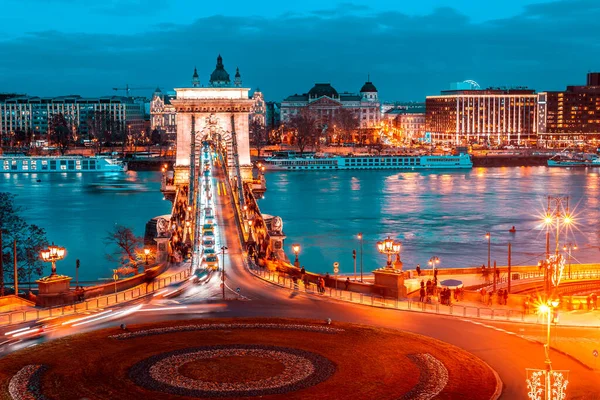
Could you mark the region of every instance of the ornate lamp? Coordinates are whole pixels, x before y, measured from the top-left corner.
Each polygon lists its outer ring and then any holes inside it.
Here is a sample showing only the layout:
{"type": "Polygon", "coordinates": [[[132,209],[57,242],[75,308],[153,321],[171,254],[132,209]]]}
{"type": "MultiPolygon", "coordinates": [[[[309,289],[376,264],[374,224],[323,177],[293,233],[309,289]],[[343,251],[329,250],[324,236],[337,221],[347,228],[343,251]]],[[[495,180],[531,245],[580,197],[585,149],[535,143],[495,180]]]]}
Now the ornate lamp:
{"type": "Polygon", "coordinates": [[[400,253],[401,249],[402,243],[398,241],[398,242],[392,239],[388,235],[388,238],[382,241],[378,241],[377,244],[378,251],[382,254],[386,254],[388,258],[387,261],[386,268],[392,269],[392,255],[400,253]]]}
{"type": "Polygon", "coordinates": [[[44,262],[50,262],[52,266],[51,275],[49,276],[56,276],[56,261],[60,260],[64,258],[66,253],[65,248],[57,246],[53,243],[45,249],[40,252],[41,257],[44,262]]]}
{"type": "Polygon", "coordinates": [[[295,259],[294,264],[298,269],[299,266],[299,259],[298,257],[300,249],[300,245],[298,244],[293,244],[292,247],[292,249],[295,255],[295,259]]]}

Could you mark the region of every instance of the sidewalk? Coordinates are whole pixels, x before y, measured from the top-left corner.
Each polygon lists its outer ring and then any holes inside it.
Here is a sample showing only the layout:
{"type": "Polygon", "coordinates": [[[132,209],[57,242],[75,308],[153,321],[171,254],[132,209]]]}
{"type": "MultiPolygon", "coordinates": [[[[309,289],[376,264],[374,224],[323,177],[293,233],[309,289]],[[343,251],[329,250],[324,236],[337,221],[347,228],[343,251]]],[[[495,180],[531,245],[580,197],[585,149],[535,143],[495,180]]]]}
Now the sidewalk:
{"type": "MultiPolygon", "coordinates": [[[[311,283],[306,288],[299,278],[296,289],[309,295],[329,297],[336,300],[378,307],[459,317],[473,319],[519,322],[533,324],[546,324],[546,319],[544,315],[537,314],[532,306],[529,313],[525,313],[522,308],[518,309],[502,305],[487,307],[480,302],[466,301],[455,302],[448,306],[437,303],[437,297],[433,298],[431,303],[420,302],[412,298],[400,299],[380,296],[372,294],[364,294],[343,290],[344,283],[338,280],[339,288],[327,287],[324,294],[319,294],[315,284],[311,283]]],[[[578,327],[600,327],[600,310],[591,311],[576,310],[572,311],[559,311],[559,323],[552,325],[578,327]]],[[[268,271],[250,264],[248,267],[249,271],[259,278],[286,288],[294,290],[294,284],[292,279],[277,272],[268,271]]]]}

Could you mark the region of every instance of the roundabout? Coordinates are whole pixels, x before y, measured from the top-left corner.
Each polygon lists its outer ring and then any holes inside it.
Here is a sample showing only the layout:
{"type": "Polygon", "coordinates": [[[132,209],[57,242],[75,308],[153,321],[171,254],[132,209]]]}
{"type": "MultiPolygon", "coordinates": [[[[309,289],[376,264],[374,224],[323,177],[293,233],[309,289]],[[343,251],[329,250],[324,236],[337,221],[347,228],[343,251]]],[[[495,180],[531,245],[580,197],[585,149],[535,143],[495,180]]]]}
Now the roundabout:
{"type": "Polygon", "coordinates": [[[20,399],[97,399],[134,398],[155,399],[176,398],[347,399],[494,399],[497,387],[496,375],[486,364],[469,353],[451,345],[411,333],[343,323],[328,325],[321,321],[280,319],[220,319],[216,320],[176,321],[130,326],[127,331],[111,328],[62,338],[14,353],[0,360],[3,398],[20,399]]]}

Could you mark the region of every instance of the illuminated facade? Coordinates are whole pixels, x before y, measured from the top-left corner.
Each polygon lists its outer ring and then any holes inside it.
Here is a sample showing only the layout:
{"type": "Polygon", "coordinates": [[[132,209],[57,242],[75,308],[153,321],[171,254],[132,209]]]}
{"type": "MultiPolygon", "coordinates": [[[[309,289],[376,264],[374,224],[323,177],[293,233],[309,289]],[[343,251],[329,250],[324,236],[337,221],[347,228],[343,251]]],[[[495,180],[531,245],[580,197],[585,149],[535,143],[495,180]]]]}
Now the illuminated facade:
{"type": "Polygon", "coordinates": [[[443,142],[457,145],[475,143],[494,145],[511,144],[524,144],[536,141],[536,128],[537,96],[533,90],[519,88],[517,89],[496,89],[443,91],[440,96],[428,96],[426,100],[426,132],[430,135],[433,142],[443,142]]]}
{"type": "Polygon", "coordinates": [[[83,98],[79,96],[65,96],[46,98],[27,96],[9,98],[0,102],[0,133],[3,138],[18,131],[31,132],[39,138],[43,137],[47,134],[49,122],[53,115],[62,113],[66,120],[81,137],[86,137],[90,129],[88,124],[96,112],[102,112],[112,121],[119,125],[121,130],[142,131],[144,127],[144,113],[143,104],[137,103],[132,98],[116,96],[93,98],[83,98]]]}
{"type": "Polygon", "coordinates": [[[281,103],[281,123],[287,123],[293,115],[298,114],[301,110],[306,109],[310,111],[320,119],[321,123],[326,124],[334,119],[338,110],[345,108],[353,111],[360,124],[360,128],[374,128],[379,126],[381,119],[380,106],[380,102],[378,98],[378,91],[372,82],[368,81],[362,87],[358,94],[345,92],[339,93],[328,83],[318,83],[307,93],[300,95],[296,94],[288,97],[281,103]]]}
{"type": "Polygon", "coordinates": [[[542,92],[538,94],[538,133],[540,142],[554,145],[574,143],[581,144],[592,141],[598,141],[600,137],[600,73],[589,73],[586,86],[568,86],[565,91],[557,92],[542,92]]]}
{"type": "Polygon", "coordinates": [[[174,139],[177,133],[176,118],[176,112],[175,108],[170,101],[173,97],[173,96],[163,94],[163,92],[157,87],[153,95],[150,106],[150,116],[151,130],[155,129],[166,133],[169,139],[174,139]]]}

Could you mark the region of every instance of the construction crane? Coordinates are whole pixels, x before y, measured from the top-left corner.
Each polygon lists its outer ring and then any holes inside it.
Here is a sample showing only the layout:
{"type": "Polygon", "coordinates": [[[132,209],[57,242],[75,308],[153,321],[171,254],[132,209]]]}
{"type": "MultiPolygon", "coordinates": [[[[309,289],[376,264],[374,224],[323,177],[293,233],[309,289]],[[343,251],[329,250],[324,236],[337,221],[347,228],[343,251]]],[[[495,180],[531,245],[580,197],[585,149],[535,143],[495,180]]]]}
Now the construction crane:
{"type": "Polygon", "coordinates": [[[114,91],[125,91],[127,97],[130,97],[130,91],[133,90],[151,90],[155,88],[151,87],[131,87],[127,84],[126,83],[125,88],[113,88],[114,91]]]}

